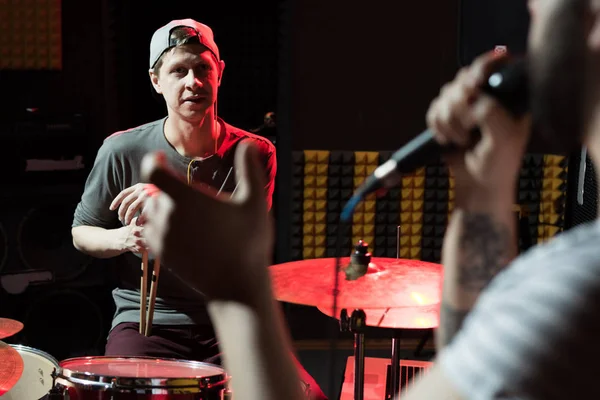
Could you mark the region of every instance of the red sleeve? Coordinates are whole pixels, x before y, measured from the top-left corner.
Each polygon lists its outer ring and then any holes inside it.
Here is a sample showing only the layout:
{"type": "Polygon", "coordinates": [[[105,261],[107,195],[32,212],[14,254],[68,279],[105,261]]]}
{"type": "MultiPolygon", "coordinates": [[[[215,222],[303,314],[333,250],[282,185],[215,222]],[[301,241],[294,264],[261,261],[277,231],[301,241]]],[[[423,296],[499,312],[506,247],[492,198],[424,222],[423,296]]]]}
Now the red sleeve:
{"type": "Polygon", "coordinates": [[[265,169],[266,173],[267,183],[265,187],[265,194],[268,207],[269,212],[272,207],[273,196],[275,185],[275,178],[277,170],[277,164],[275,147],[272,145],[268,146],[268,150],[263,157],[265,169]]]}
{"type": "Polygon", "coordinates": [[[277,163],[275,146],[267,139],[260,137],[251,137],[244,140],[250,140],[257,148],[260,154],[260,159],[265,171],[266,175],[265,196],[269,212],[272,209],[273,195],[275,187],[275,180],[277,169],[277,163]]]}

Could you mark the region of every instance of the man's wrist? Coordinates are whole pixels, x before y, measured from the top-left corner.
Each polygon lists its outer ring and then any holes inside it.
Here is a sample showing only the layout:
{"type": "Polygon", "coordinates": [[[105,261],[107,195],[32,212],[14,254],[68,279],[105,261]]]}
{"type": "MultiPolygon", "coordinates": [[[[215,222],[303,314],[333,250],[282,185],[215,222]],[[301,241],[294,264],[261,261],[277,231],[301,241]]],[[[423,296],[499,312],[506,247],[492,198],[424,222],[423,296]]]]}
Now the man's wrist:
{"type": "Polygon", "coordinates": [[[127,243],[126,236],[127,232],[126,231],[127,227],[123,225],[123,227],[111,229],[106,231],[109,236],[108,244],[109,243],[110,250],[119,254],[122,254],[128,251],[128,248],[126,246],[126,241],[127,243]]]}
{"type": "Polygon", "coordinates": [[[487,189],[465,190],[456,189],[455,202],[455,209],[461,209],[468,212],[487,212],[508,211],[512,210],[513,205],[516,200],[516,187],[502,187],[487,189]]]}
{"type": "MultiPolygon", "coordinates": [[[[270,290],[256,290],[255,294],[244,296],[243,298],[229,299],[220,298],[210,299],[207,300],[207,308],[212,318],[220,318],[231,314],[232,310],[240,310],[244,309],[249,311],[260,320],[264,320],[272,315],[275,303],[270,290]]],[[[240,311],[233,311],[234,313],[240,311]]]]}

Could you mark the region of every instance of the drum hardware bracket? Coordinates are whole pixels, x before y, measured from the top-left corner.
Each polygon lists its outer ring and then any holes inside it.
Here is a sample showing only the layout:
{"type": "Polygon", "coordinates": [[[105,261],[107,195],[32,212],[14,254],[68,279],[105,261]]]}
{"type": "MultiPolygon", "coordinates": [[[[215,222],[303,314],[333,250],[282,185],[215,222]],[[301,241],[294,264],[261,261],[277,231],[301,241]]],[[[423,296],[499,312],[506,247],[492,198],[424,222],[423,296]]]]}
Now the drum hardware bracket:
{"type": "Polygon", "coordinates": [[[56,385],[56,379],[58,376],[58,372],[57,374],[56,368],[54,368],[51,374],[52,380],[52,387],[47,396],[47,400],[67,400],[71,399],[67,392],[63,389],[59,389],[56,385]]]}
{"type": "Polygon", "coordinates": [[[345,269],[346,280],[350,281],[358,279],[363,276],[367,273],[369,264],[371,260],[371,253],[368,252],[368,244],[361,239],[357,243],[355,246],[355,249],[351,256],[350,264],[345,269]]]}

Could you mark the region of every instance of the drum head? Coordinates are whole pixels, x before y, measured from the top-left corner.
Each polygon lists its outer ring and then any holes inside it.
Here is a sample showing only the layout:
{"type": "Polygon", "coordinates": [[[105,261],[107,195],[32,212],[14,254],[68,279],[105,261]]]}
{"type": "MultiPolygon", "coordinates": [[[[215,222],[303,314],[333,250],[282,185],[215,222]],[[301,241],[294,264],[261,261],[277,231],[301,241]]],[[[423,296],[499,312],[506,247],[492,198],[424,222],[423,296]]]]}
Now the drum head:
{"type": "Polygon", "coordinates": [[[52,373],[55,368],[59,372],[59,364],[57,360],[49,354],[37,349],[21,345],[10,345],[22,356],[24,363],[23,374],[15,386],[2,397],[2,400],[16,400],[39,399],[46,395],[52,387],[52,373]]]}
{"type": "Polygon", "coordinates": [[[112,387],[118,390],[134,390],[138,387],[172,389],[181,388],[206,389],[223,384],[228,381],[228,377],[224,370],[218,366],[206,363],[172,359],[161,359],[142,357],[88,357],[68,359],[60,362],[61,371],[61,378],[70,382],[81,382],[85,381],[90,385],[112,382],[112,387]]]}

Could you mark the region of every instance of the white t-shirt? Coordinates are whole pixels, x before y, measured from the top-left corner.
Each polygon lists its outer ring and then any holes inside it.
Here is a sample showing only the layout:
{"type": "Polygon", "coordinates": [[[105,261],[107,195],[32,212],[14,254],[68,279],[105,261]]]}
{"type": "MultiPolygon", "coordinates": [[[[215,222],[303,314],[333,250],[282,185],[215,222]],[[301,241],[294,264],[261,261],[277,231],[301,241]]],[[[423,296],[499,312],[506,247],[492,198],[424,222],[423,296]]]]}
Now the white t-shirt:
{"type": "Polygon", "coordinates": [[[596,221],[572,229],[518,257],[511,265],[496,277],[482,294],[452,342],[440,353],[438,361],[446,374],[465,399],[600,399],[600,321],[600,222],[596,221]]]}

